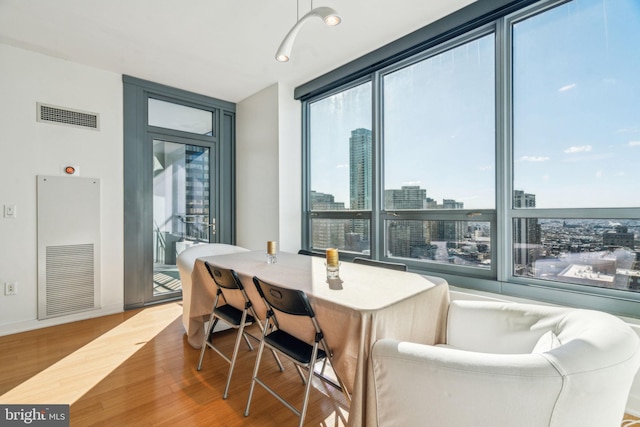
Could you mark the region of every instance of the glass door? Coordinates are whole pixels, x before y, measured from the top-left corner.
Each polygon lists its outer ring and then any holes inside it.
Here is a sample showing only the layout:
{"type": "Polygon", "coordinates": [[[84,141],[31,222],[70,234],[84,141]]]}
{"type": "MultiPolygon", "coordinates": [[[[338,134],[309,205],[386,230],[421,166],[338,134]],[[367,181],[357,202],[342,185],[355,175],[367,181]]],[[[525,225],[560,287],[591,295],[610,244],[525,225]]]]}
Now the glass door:
{"type": "Polygon", "coordinates": [[[210,242],[215,234],[215,219],[211,217],[210,170],[210,149],[204,146],[192,145],[153,138],[153,297],[169,297],[173,294],[178,295],[182,289],[176,262],[177,256],[184,250],[195,245],[210,242]]]}
{"type": "Polygon", "coordinates": [[[124,233],[124,309],[133,309],[152,304],[181,299],[187,284],[181,283],[176,263],[178,256],[189,247],[209,243],[235,243],[235,104],[130,77],[124,75],[124,233]]]}

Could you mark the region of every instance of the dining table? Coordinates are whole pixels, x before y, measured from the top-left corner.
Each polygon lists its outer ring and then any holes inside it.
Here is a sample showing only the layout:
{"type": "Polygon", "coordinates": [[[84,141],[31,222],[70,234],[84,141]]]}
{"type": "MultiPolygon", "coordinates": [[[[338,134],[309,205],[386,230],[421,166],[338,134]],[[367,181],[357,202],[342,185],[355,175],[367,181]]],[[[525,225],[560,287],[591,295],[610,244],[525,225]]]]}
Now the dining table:
{"type": "MultiPolygon", "coordinates": [[[[369,355],[372,345],[379,339],[386,338],[432,345],[444,343],[449,296],[448,282],[441,278],[347,262],[340,262],[338,278],[328,280],[324,258],[285,252],[276,253],[276,263],[268,263],[265,251],[249,251],[237,253],[196,258],[191,278],[191,298],[204,308],[208,304],[210,314],[215,294],[212,281],[204,262],[237,272],[260,319],[264,319],[266,310],[253,281],[253,276],[278,286],[302,290],[306,293],[324,334],[327,343],[333,353],[331,364],[336,374],[342,381],[351,397],[348,420],[348,426],[372,426],[377,424],[375,387],[371,380],[369,355]]],[[[287,331],[303,340],[312,340],[312,330],[300,322],[288,321],[287,331]]],[[[205,316],[201,316],[203,325],[190,321],[192,330],[186,332],[193,347],[203,339],[205,316]]],[[[224,293],[228,304],[241,308],[245,305],[241,293],[224,293]]]]}

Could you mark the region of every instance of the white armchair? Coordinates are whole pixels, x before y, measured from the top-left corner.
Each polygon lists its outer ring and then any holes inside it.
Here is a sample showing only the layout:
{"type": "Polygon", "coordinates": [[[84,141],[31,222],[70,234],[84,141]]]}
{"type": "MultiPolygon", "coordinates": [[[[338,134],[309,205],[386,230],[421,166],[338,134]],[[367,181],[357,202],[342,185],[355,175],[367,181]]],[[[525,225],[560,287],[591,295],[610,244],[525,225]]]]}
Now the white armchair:
{"type": "Polygon", "coordinates": [[[446,344],[433,346],[384,339],[375,343],[372,350],[372,380],[377,404],[378,426],[435,426],[439,427],[456,426],[492,427],[499,426],[563,427],[576,426],[620,427],[630,388],[640,364],[640,339],[630,327],[614,316],[595,311],[498,302],[452,301],[449,309],[446,344]]]}

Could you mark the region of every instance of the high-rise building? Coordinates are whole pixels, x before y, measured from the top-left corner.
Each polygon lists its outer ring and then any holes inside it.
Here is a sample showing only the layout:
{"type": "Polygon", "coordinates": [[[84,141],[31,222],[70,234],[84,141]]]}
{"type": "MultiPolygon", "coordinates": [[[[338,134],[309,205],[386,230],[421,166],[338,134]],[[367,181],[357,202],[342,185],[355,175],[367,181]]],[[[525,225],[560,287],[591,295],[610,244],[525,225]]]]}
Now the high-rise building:
{"type": "Polygon", "coordinates": [[[332,194],[323,193],[312,190],[310,196],[310,204],[311,210],[345,210],[344,202],[335,202],[335,196],[332,194]]]}
{"type": "Polygon", "coordinates": [[[635,245],[635,236],[633,232],[628,232],[628,227],[619,225],[615,226],[614,230],[610,230],[606,231],[603,235],[603,245],[608,248],[615,247],[624,247],[634,249],[635,245]]]}
{"type": "Polygon", "coordinates": [[[514,208],[527,208],[536,207],[536,197],[534,194],[526,193],[521,190],[514,190],[514,208]]]}
{"type": "Polygon", "coordinates": [[[463,209],[464,207],[464,203],[462,202],[458,202],[452,199],[443,199],[442,209],[463,209]]]}
{"type": "Polygon", "coordinates": [[[418,186],[402,186],[401,189],[391,189],[385,190],[384,204],[386,210],[392,210],[396,209],[400,210],[407,209],[425,209],[427,200],[426,193],[426,189],[422,189],[418,186]]]}
{"type": "Polygon", "coordinates": [[[185,238],[189,240],[202,241],[209,241],[209,202],[210,198],[209,189],[209,169],[208,148],[191,145],[185,145],[185,218],[183,218],[185,230],[185,238]]]}
{"type": "MultiPolygon", "coordinates": [[[[315,248],[327,248],[332,247],[345,248],[345,236],[350,228],[350,224],[348,220],[340,220],[319,218],[312,220],[312,246],[315,248]]],[[[344,202],[335,202],[334,195],[315,191],[311,191],[310,200],[311,210],[345,210],[344,202]]]]}
{"type": "MultiPolygon", "coordinates": [[[[514,264],[524,266],[531,266],[537,260],[539,251],[541,247],[541,227],[538,222],[538,218],[515,218],[513,222],[514,244],[514,264]]],[[[521,190],[514,190],[513,208],[536,208],[536,198],[535,194],[526,193],[521,190]]]]}
{"type": "MultiPolygon", "coordinates": [[[[393,220],[387,228],[387,234],[388,250],[390,255],[398,257],[410,257],[412,248],[419,246],[424,246],[425,242],[424,233],[424,229],[422,221],[414,220],[393,220]]],[[[418,186],[402,186],[401,189],[391,189],[385,190],[384,204],[386,210],[390,210],[425,209],[427,200],[426,193],[426,189],[422,189],[418,186]]]]}
{"type": "Polygon", "coordinates": [[[372,150],[372,134],[370,130],[362,128],[351,131],[351,136],[349,140],[349,151],[350,155],[349,160],[350,186],[350,204],[352,210],[366,210],[371,208],[372,150]]]}
{"type": "MultiPolygon", "coordinates": [[[[367,210],[371,209],[372,169],[372,133],[370,129],[359,128],[351,131],[351,136],[349,140],[349,163],[350,185],[350,208],[353,210],[367,210]]],[[[369,242],[369,228],[366,222],[359,220],[353,220],[352,231],[361,236],[363,242],[369,242]]]]}

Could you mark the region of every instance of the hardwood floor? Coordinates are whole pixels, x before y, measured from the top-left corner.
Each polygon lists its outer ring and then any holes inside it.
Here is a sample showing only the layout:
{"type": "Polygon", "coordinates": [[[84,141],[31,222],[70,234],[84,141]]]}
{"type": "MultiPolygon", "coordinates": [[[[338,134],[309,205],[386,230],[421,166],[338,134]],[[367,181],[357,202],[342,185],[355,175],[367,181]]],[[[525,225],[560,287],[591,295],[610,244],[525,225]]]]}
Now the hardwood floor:
{"type": "Polygon", "coordinates": [[[640,418],[627,414],[625,414],[622,424],[622,427],[640,427],[640,418]]]}
{"type": "MultiPolygon", "coordinates": [[[[4,337],[0,337],[0,403],[69,403],[71,426],[151,426],[198,426],[202,425],[225,426],[273,426],[296,425],[297,417],[260,387],[256,387],[249,417],[243,417],[256,351],[250,351],[242,344],[227,400],[222,399],[228,365],[212,350],[206,352],[201,372],[195,370],[200,352],[188,345],[181,321],[182,307],[177,303],[173,303],[4,337]]],[[[346,424],[347,408],[343,393],[315,379],[305,425],[314,426],[342,426],[346,424]]],[[[293,365],[283,360],[285,372],[279,372],[272,357],[264,356],[260,371],[267,380],[277,381],[284,397],[300,403],[303,387],[293,365]]],[[[219,332],[221,348],[231,354],[235,331],[219,332]]]]}
{"type": "MultiPolygon", "coordinates": [[[[251,352],[242,344],[228,399],[222,399],[228,365],[213,351],[207,351],[201,372],[196,371],[199,352],[187,343],[181,320],[182,309],[179,303],[173,303],[7,336],[0,338],[0,403],[69,403],[71,426],[202,426],[275,426],[296,425],[297,417],[260,387],[256,387],[249,417],[243,415],[256,352],[251,352]]],[[[347,405],[341,392],[315,379],[305,425],[329,427],[346,425],[347,405]]],[[[303,387],[292,365],[284,361],[285,373],[279,372],[272,358],[266,353],[260,371],[267,381],[276,381],[286,398],[300,403],[303,387]]],[[[230,355],[233,346],[234,331],[218,332],[220,346],[230,355]]],[[[629,415],[624,420],[639,420],[629,415]]],[[[640,426],[640,422],[624,426],[640,426]]]]}

